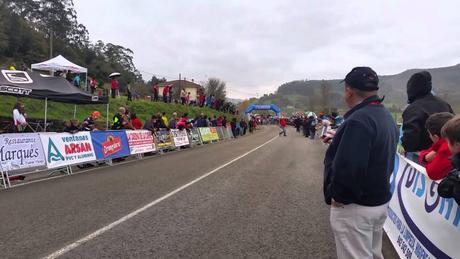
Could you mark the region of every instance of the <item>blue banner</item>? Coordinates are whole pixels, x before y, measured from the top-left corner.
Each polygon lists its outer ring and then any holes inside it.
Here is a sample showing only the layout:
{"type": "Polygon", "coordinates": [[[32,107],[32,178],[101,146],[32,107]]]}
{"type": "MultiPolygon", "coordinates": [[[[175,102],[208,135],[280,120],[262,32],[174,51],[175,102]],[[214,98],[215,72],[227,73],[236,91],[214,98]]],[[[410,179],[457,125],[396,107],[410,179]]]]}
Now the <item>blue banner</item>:
{"type": "Polygon", "coordinates": [[[130,150],[127,137],[125,131],[97,131],[91,132],[91,136],[97,160],[101,160],[117,158],[130,155],[130,150]]]}

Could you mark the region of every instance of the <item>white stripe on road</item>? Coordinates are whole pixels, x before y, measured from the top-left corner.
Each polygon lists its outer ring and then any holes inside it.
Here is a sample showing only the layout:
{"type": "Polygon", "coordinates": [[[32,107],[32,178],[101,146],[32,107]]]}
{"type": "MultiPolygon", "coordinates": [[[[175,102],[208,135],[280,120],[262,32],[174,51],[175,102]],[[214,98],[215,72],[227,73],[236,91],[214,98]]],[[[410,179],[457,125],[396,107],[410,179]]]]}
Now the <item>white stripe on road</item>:
{"type": "Polygon", "coordinates": [[[95,238],[139,214],[155,205],[194,184],[215,173],[221,169],[227,166],[248,155],[273,141],[278,138],[278,135],[259,146],[249,151],[218,167],[196,179],[184,185],[161,197],[155,200],[139,209],[134,211],[119,219],[107,225],[84,237],[50,254],[43,258],[48,259],[53,259],[58,257],[95,238]]]}

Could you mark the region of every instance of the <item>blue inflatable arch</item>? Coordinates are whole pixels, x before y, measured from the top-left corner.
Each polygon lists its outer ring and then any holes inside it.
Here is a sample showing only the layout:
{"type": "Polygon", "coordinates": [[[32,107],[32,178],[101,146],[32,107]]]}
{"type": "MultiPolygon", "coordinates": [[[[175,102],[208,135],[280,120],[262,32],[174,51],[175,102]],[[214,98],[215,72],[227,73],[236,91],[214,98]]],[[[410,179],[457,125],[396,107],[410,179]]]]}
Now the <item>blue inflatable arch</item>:
{"type": "Polygon", "coordinates": [[[250,113],[255,110],[271,110],[276,113],[277,116],[280,116],[281,114],[281,110],[277,105],[273,104],[269,105],[264,105],[252,104],[246,108],[245,113],[246,115],[250,113]]]}

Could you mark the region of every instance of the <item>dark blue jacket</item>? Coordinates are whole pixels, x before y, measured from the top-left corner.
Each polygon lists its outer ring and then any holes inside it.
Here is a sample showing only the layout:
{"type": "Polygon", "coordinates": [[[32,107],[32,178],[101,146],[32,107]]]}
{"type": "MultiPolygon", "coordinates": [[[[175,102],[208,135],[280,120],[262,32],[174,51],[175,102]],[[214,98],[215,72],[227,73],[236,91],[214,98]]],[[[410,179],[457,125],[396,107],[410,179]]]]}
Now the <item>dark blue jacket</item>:
{"type": "Polygon", "coordinates": [[[345,114],[345,121],[339,128],[333,140],[326,153],[324,162],[325,168],[324,183],[323,187],[326,203],[330,205],[332,197],[335,201],[345,204],[353,203],[365,206],[378,206],[386,203],[391,199],[390,186],[390,176],[393,170],[399,132],[390,112],[382,105],[378,95],[366,99],[345,114]]]}

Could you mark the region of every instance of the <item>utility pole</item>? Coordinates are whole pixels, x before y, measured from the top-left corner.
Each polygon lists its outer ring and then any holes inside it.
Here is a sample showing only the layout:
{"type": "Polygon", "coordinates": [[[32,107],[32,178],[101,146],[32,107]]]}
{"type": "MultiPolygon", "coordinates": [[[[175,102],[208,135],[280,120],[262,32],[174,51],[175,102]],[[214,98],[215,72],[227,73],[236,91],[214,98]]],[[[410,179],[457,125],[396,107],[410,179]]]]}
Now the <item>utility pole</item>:
{"type": "Polygon", "coordinates": [[[53,58],[53,32],[50,28],[49,39],[50,37],[50,48],[49,57],[50,59],[53,58]]]}

